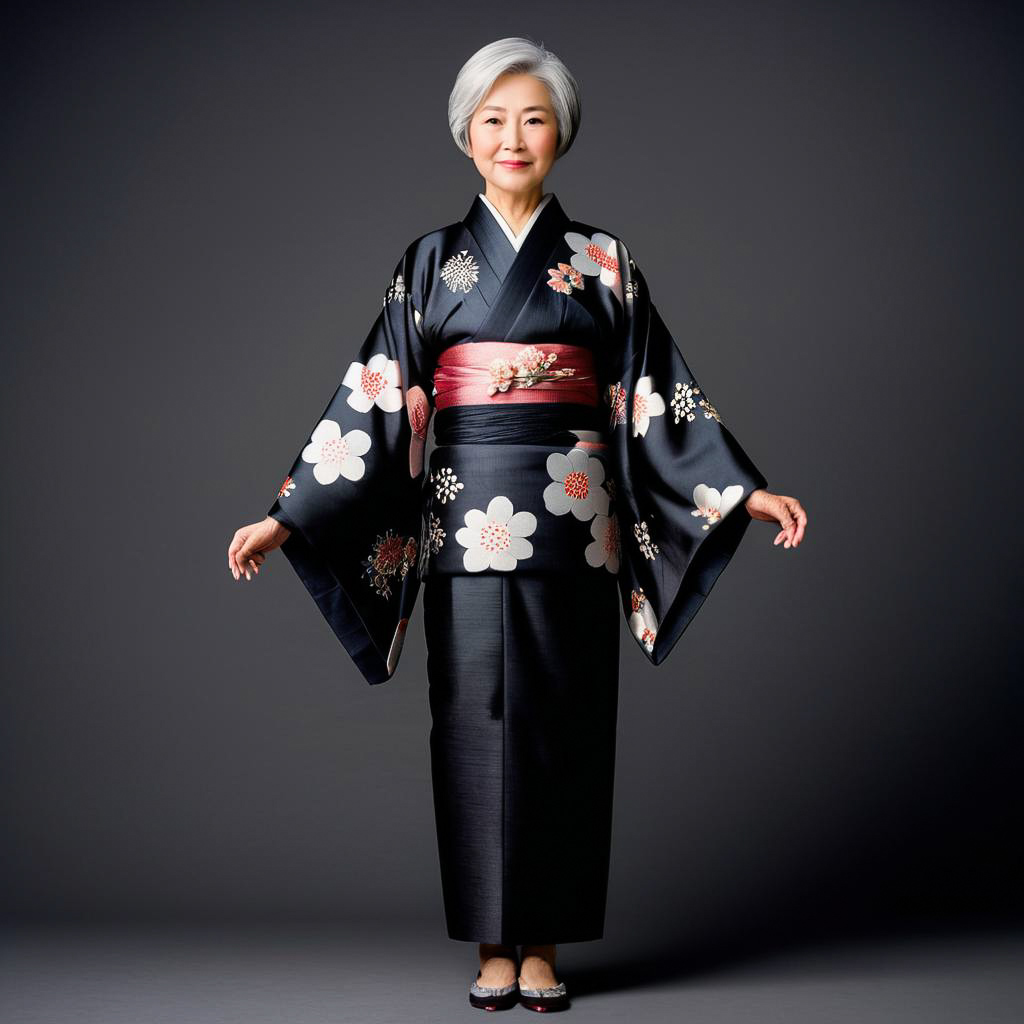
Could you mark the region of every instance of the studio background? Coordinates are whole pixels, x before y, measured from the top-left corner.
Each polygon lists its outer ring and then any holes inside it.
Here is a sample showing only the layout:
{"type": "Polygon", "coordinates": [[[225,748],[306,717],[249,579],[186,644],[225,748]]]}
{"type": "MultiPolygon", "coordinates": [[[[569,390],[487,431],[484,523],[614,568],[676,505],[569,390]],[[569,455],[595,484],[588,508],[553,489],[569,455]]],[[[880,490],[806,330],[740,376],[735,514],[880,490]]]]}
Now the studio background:
{"type": "Polygon", "coordinates": [[[260,519],[377,314],[394,264],[411,239],[463,216],[482,181],[449,136],[445,104],[459,66],[483,43],[526,34],[556,51],[583,84],[582,134],[546,182],[570,215],[620,235],[632,249],[683,354],[774,491],[798,496],[810,515],[806,541],[795,552],[772,546],[773,527],[758,522],[664,666],[649,666],[623,622],[614,840],[605,942],[630,953],[762,947],[828,934],[1012,925],[1021,919],[1019,597],[1021,310],[1021,19],[1010,4],[519,4],[506,8],[397,2],[375,7],[322,4],[30,4],[9,13],[3,46],[4,545],[2,733],[5,913],[8,922],[416,922],[445,942],[430,786],[422,605],[417,605],[397,675],[377,688],[364,682],[279,551],[251,584],[231,579],[225,552],[235,528],[260,519]]]}

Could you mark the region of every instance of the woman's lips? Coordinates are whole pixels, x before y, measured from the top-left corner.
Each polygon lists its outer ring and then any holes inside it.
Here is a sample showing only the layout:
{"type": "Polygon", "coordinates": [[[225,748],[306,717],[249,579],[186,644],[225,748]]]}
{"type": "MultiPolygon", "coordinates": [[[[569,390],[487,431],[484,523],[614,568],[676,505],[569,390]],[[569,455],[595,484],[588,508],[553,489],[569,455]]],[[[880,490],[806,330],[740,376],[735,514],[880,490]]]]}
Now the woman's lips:
{"type": "Polygon", "coordinates": [[[500,165],[510,169],[515,169],[525,167],[529,165],[528,162],[516,161],[499,161],[500,165]]]}

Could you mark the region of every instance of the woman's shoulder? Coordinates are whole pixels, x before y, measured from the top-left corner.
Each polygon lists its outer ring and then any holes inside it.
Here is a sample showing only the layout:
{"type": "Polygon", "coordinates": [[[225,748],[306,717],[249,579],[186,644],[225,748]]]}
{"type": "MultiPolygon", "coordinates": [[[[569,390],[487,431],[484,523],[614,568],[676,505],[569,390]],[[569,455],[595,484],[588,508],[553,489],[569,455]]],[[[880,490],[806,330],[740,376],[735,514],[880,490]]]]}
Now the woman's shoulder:
{"type": "Polygon", "coordinates": [[[406,258],[416,261],[436,259],[453,241],[457,241],[466,230],[465,225],[462,221],[456,221],[424,233],[413,239],[406,248],[405,253],[406,258]]]}

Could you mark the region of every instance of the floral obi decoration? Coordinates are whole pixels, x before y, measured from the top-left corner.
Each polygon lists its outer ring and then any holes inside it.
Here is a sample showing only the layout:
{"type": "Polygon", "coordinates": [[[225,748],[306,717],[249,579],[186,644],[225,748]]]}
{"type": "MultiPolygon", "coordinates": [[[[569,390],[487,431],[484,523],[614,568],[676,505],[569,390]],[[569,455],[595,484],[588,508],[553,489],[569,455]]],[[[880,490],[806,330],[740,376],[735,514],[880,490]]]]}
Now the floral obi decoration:
{"type": "Polygon", "coordinates": [[[491,403],[566,402],[597,406],[598,398],[595,367],[591,351],[584,347],[554,343],[538,346],[502,341],[489,341],[456,344],[444,350],[440,355],[434,377],[435,407],[439,410],[452,405],[475,405],[491,403]]]}

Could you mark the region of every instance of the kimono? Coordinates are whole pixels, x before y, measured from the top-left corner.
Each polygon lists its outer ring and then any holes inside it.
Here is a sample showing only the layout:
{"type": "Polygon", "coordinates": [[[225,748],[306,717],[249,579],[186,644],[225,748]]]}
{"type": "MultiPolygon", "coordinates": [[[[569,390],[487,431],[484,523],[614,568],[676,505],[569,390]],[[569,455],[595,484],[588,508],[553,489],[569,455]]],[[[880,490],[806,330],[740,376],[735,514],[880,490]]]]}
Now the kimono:
{"type": "Polygon", "coordinates": [[[610,842],[620,613],[644,657],[657,666],[666,659],[735,552],[750,521],[743,500],[766,482],[693,375],[649,295],[639,264],[619,236],[568,218],[553,193],[547,193],[518,237],[484,196],[477,194],[465,218],[413,240],[395,266],[376,320],[278,490],[269,512],[292,531],[282,551],[369,684],[391,678],[422,586],[432,722],[431,753],[440,864],[449,936],[478,942],[553,943],[598,938],[602,935],[610,842]]]}

